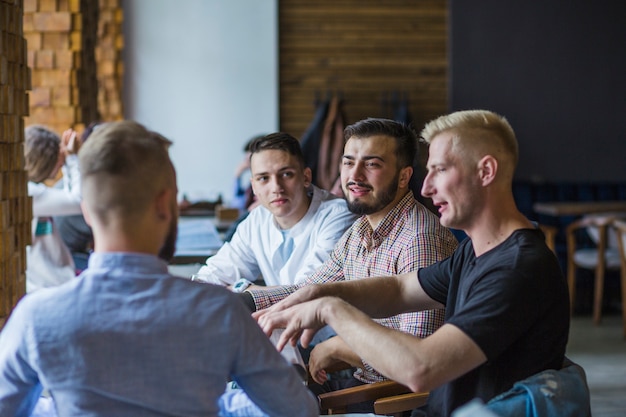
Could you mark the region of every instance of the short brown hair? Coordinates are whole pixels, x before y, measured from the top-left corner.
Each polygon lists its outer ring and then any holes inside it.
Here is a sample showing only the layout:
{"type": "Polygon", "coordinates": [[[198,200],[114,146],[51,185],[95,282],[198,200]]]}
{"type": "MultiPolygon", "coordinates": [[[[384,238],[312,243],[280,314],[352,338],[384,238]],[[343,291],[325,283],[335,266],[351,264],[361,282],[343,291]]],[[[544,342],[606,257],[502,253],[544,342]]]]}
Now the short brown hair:
{"type": "Polygon", "coordinates": [[[347,126],[344,130],[344,140],[347,142],[351,137],[360,138],[367,138],[379,135],[389,137],[395,140],[396,145],[395,154],[397,161],[398,169],[414,166],[418,150],[418,138],[415,131],[409,126],[395,120],[379,118],[368,118],[347,126]]]}
{"type": "Polygon", "coordinates": [[[25,167],[28,176],[28,180],[37,183],[42,182],[50,177],[58,161],[60,150],[60,146],[61,140],[58,134],[46,127],[39,125],[33,125],[26,127],[25,132],[24,152],[25,158],[25,167]]]}
{"type": "Polygon", "coordinates": [[[167,151],[172,142],[159,134],[148,130],[140,124],[132,121],[109,122],[91,133],[89,140],[81,147],[79,154],[83,199],[93,213],[105,221],[111,213],[117,213],[127,220],[142,215],[154,197],[165,187],[175,187],[175,172],[167,151]]]}
{"type": "Polygon", "coordinates": [[[266,150],[280,150],[286,152],[295,157],[303,169],[306,168],[306,165],[304,157],[299,141],[288,133],[280,132],[276,132],[254,139],[250,145],[249,149],[251,156],[256,153],[266,150]]]}

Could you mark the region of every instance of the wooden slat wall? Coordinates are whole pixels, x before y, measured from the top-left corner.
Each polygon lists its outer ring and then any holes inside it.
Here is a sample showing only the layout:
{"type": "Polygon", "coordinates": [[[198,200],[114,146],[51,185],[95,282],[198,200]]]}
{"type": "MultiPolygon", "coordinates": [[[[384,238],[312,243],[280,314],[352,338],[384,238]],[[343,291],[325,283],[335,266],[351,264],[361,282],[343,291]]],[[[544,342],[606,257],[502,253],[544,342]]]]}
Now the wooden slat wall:
{"type": "Polygon", "coordinates": [[[442,0],[388,0],[384,1],[364,0],[279,0],[280,129],[299,138],[313,118],[316,93],[324,98],[328,92],[341,92],[348,124],[367,117],[391,117],[382,105],[385,94],[394,91],[408,94],[411,113],[418,129],[425,122],[447,111],[447,33],[448,17],[447,2],[442,0]]]}
{"type": "Polygon", "coordinates": [[[24,118],[28,113],[28,99],[27,90],[30,90],[30,74],[27,66],[26,49],[27,45],[23,33],[22,17],[23,7],[23,0],[0,0],[0,224],[0,329],[16,303],[23,295],[25,291],[26,245],[30,244],[31,236],[32,202],[27,193],[27,176],[24,170],[24,155],[23,151],[24,133],[24,118]]]}
{"type": "Polygon", "coordinates": [[[123,42],[122,26],[123,22],[123,11],[121,7],[121,0],[99,0],[99,6],[97,40],[95,47],[95,56],[97,72],[98,92],[98,109],[101,121],[113,121],[123,119],[122,92],[123,68],[122,56],[123,42]]]}
{"type": "Polygon", "coordinates": [[[30,115],[25,120],[26,125],[43,124],[59,133],[70,127],[80,131],[83,127],[99,117],[97,111],[97,86],[94,47],[97,29],[97,4],[86,0],[25,0],[24,5],[24,35],[28,43],[28,64],[32,71],[32,92],[30,98],[30,115]]]}

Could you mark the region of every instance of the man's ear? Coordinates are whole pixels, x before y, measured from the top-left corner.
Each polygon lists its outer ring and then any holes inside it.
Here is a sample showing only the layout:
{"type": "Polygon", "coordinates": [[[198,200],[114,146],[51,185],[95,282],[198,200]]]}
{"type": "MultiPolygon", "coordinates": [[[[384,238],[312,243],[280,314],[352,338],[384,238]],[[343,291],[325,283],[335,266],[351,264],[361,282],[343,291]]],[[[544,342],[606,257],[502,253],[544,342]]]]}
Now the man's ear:
{"type": "Polygon", "coordinates": [[[167,221],[171,219],[174,214],[172,212],[172,196],[173,190],[169,188],[165,188],[156,196],[155,201],[155,207],[158,218],[167,221]]]}
{"type": "Polygon", "coordinates": [[[86,204],[83,199],[80,203],[81,210],[85,221],[91,228],[92,226],[92,220],[87,208],[86,204]]]}
{"type": "Polygon", "coordinates": [[[479,179],[484,187],[494,182],[497,174],[498,168],[498,162],[494,156],[490,155],[486,155],[478,161],[478,171],[479,179]]]}
{"type": "Polygon", "coordinates": [[[307,188],[311,185],[312,181],[312,172],[310,168],[309,167],[305,167],[303,172],[304,176],[304,184],[307,188]]]}
{"type": "Polygon", "coordinates": [[[409,182],[411,177],[413,173],[413,168],[410,166],[406,166],[408,167],[405,167],[400,170],[398,184],[399,188],[406,188],[409,186],[409,182]]]}

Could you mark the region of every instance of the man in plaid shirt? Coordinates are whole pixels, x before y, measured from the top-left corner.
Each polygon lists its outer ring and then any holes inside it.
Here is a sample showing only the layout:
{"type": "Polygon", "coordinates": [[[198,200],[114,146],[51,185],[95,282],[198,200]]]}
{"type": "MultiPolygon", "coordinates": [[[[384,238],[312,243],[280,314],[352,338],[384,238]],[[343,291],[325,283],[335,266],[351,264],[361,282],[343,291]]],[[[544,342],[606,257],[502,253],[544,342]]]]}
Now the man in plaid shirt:
{"type": "MultiPolygon", "coordinates": [[[[344,132],[346,141],[341,169],[342,187],[351,211],[361,216],[336,244],[328,260],[300,285],[269,287],[251,287],[242,294],[247,304],[256,311],[267,308],[305,285],[362,279],[375,276],[406,273],[427,266],[450,255],[457,246],[457,241],[448,229],[440,225],[438,218],[415,199],[409,187],[409,181],[413,172],[413,164],[417,151],[418,140],[414,131],[401,123],[384,119],[366,119],[347,127],[344,132]]],[[[339,336],[315,345],[309,360],[309,369],[316,382],[330,384],[330,390],[386,379],[351,351],[339,336]],[[346,362],[358,368],[354,375],[354,380],[333,387],[324,370],[338,362],[346,362]]],[[[378,321],[385,325],[424,338],[433,332],[443,324],[444,311],[440,309],[398,315],[378,321]]]]}

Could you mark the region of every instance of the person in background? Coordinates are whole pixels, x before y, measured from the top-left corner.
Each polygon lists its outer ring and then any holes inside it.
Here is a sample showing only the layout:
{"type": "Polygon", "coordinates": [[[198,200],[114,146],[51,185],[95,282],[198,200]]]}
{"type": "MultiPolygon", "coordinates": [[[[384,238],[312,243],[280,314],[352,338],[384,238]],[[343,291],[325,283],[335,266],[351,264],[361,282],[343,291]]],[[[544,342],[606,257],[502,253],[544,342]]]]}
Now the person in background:
{"type": "MultiPolygon", "coordinates": [[[[463,230],[468,236],[450,258],[398,276],[372,278],[367,280],[305,287],[256,317],[266,333],[275,327],[287,327],[277,346],[300,339],[305,347],[318,327],[329,324],[357,354],[385,375],[417,392],[430,391],[427,410],[415,410],[415,415],[450,416],[454,410],[475,398],[487,401],[512,388],[515,383],[543,371],[562,369],[568,336],[570,315],[567,285],[554,254],[546,245],[543,233],[518,211],[512,193],[513,174],[518,160],[518,144],[512,128],[504,118],[490,111],[472,110],[452,113],[428,122],[421,135],[429,145],[428,172],[422,185],[422,194],[433,200],[444,226],[463,230]],[[380,326],[370,317],[384,317],[402,312],[446,307],[446,323],[431,335],[422,339],[380,326]]],[[[570,393],[566,387],[540,394],[542,401],[560,403],[570,393]]]]}
{"type": "MultiPolygon", "coordinates": [[[[53,220],[61,238],[69,250],[74,261],[77,271],[81,271],[86,268],[89,255],[93,247],[93,234],[90,226],[85,222],[84,217],[82,214],[53,216],[53,220]]],[[[102,122],[93,122],[87,126],[81,135],[81,143],[85,143],[91,133],[98,127],[102,126],[102,122]]]]}
{"type": "Polygon", "coordinates": [[[301,282],[328,258],[330,252],[345,230],[352,225],[355,217],[348,209],[345,200],[332,195],[327,191],[318,188],[311,183],[311,170],[304,166],[304,159],[298,140],[288,134],[280,132],[257,138],[250,146],[251,184],[260,206],[251,211],[247,218],[239,224],[231,241],[224,244],[214,256],[210,257],[194,277],[199,281],[232,286],[234,291],[242,291],[261,276],[267,285],[283,285],[301,282]]]}
{"type": "Polygon", "coordinates": [[[224,242],[229,242],[234,235],[238,226],[248,215],[250,211],[257,207],[259,203],[254,194],[250,182],[250,145],[257,139],[266,135],[257,135],[250,139],[244,146],[244,157],[235,169],[235,174],[232,198],[229,206],[239,209],[239,216],[228,228],[224,234],[224,242]]]}
{"type": "Polygon", "coordinates": [[[76,136],[76,132],[70,129],[66,130],[61,137],[51,130],[43,126],[34,125],[25,128],[25,167],[28,177],[28,195],[32,197],[33,209],[32,232],[32,242],[27,248],[26,291],[31,292],[38,289],[58,285],[75,277],[76,271],[75,264],[69,250],[63,241],[52,216],[80,214],[81,190],[77,154],[82,142],[76,136]],[[62,170],[62,188],[48,187],[43,181],[57,177],[59,170],[62,170]]]}
{"type": "Polygon", "coordinates": [[[249,210],[249,208],[255,200],[250,181],[250,155],[251,157],[250,147],[253,142],[267,135],[258,135],[251,138],[244,146],[244,156],[241,161],[237,166],[235,170],[233,189],[233,193],[230,206],[239,209],[240,213],[245,215],[249,210]]]}
{"type": "Polygon", "coordinates": [[[84,215],[94,232],[95,248],[87,268],[79,278],[58,286],[26,295],[16,306],[0,335],[0,416],[29,417],[44,388],[53,397],[58,416],[221,416],[220,398],[229,380],[233,380],[266,415],[281,417],[317,416],[317,404],[296,371],[276,350],[235,294],[219,286],[200,284],[168,274],[168,264],[158,257],[167,246],[171,257],[176,237],[178,215],[176,174],[168,153],[170,141],[132,121],[113,122],[96,131],[80,151],[84,215]]]}

